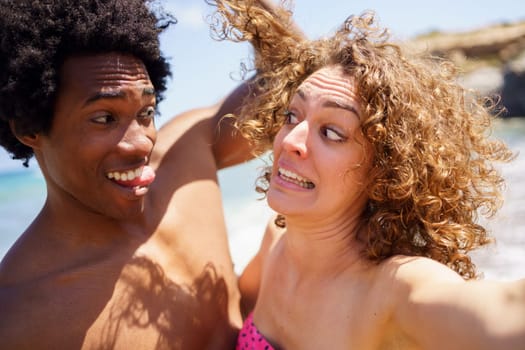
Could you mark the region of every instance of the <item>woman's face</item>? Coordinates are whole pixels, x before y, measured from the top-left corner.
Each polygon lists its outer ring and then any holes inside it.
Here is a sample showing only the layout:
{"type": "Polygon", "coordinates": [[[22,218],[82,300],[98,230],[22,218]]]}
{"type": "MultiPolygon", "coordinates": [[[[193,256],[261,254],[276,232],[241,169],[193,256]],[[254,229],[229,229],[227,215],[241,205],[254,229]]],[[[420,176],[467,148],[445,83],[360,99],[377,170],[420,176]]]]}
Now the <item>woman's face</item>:
{"type": "Polygon", "coordinates": [[[306,79],[300,86],[292,99],[288,109],[286,122],[276,136],[274,143],[274,161],[268,194],[269,205],[278,212],[288,217],[296,216],[308,220],[347,220],[352,217],[360,216],[366,205],[365,185],[372,157],[369,153],[371,148],[362,135],[360,127],[362,109],[353,80],[338,66],[329,66],[319,70],[306,79]]]}

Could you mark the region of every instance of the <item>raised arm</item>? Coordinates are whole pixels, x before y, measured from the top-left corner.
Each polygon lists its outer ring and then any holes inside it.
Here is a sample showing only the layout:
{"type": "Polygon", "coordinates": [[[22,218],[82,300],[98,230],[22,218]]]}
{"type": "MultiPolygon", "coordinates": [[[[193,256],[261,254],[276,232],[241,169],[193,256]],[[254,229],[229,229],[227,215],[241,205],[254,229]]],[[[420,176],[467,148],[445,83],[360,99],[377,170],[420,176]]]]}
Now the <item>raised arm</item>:
{"type": "MultiPolygon", "coordinates": [[[[164,157],[173,144],[178,140],[180,132],[191,129],[197,131],[200,138],[212,148],[213,155],[218,169],[237,164],[250,159],[254,156],[249,142],[236,129],[234,125],[235,121],[243,112],[242,107],[248,99],[257,98],[258,92],[249,86],[254,80],[253,76],[228,94],[223,100],[212,106],[194,109],[186,112],[175,118],[162,128],[160,140],[164,145],[157,144],[154,158],[164,157]]],[[[219,40],[232,39],[230,29],[236,26],[242,26],[254,16],[270,16],[277,25],[281,26],[298,37],[302,37],[302,33],[288,17],[285,10],[269,0],[208,0],[209,4],[216,7],[216,21],[213,26],[219,40]],[[238,16],[241,12],[245,16],[238,16]],[[250,16],[246,15],[250,11],[250,16]],[[249,6],[252,10],[248,11],[249,6]]],[[[235,41],[250,41],[256,56],[264,45],[265,41],[264,37],[246,36],[235,41]]],[[[255,33],[261,28],[253,28],[255,33]]]]}
{"type": "Polygon", "coordinates": [[[247,82],[238,87],[220,103],[211,109],[216,109],[212,113],[211,124],[213,153],[215,158],[218,169],[234,165],[253,158],[252,150],[248,140],[241,136],[234,126],[235,117],[240,111],[241,105],[248,94],[249,88],[247,82]]]}
{"type": "Polygon", "coordinates": [[[488,349],[524,349],[525,343],[525,280],[509,282],[485,281],[465,281],[454,273],[438,263],[424,259],[416,259],[419,261],[403,265],[398,269],[397,276],[405,282],[406,289],[401,293],[402,297],[394,312],[395,318],[403,331],[411,337],[424,349],[488,349]]]}
{"type": "Polygon", "coordinates": [[[245,318],[254,307],[257,299],[263,269],[266,258],[275,244],[284,233],[284,229],[280,228],[275,225],[275,218],[271,218],[268,223],[261,244],[260,249],[247,265],[239,278],[239,289],[241,293],[241,311],[245,318]]]}

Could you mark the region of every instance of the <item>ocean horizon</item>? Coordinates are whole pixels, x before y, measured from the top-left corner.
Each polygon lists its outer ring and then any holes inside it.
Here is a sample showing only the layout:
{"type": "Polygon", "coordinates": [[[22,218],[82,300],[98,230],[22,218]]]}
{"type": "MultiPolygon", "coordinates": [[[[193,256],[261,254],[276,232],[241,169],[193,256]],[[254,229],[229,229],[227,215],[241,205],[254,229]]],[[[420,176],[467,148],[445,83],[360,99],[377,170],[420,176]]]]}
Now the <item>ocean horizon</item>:
{"type": "MultiPolygon", "coordinates": [[[[513,151],[517,152],[518,156],[512,163],[502,165],[501,170],[507,182],[504,205],[495,218],[489,220],[481,219],[480,222],[490,229],[497,243],[472,253],[473,259],[479,270],[487,279],[502,280],[525,278],[525,118],[514,118],[506,120],[498,120],[496,127],[496,134],[504,139],[513,151]]],[[[228,230],[231,252],[236,272],[239,274],[258,249],[267,222],[272,215],[272,211],[254,190],[255,180],[265,163],[260,158],[249,162],[219,171],[219,181],[222,190],[226,224],[228,230]]],[[[10,160],[4,152],[0,159],[0,260],[38,213],[45,200],[45,183],[36,163],[33,159],[29,168],[24,168],[19,160],[10,160]]]]}

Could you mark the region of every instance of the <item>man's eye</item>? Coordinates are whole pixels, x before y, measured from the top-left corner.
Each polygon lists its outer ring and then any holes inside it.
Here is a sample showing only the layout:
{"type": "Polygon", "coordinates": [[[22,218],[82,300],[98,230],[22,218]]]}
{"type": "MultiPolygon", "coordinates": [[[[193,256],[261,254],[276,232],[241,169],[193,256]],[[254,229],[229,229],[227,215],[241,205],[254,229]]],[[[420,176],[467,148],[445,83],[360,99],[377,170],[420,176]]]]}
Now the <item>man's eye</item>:
{"type": "Polygon", "coordinates": [[[298,123],[298,119],[296,115],[293,112],[289,111],[285,111],[284,115],[285,115],[286,118],[285,121],[286,124],[296,124],[298,123]]]}
{"type": "Polygon", "coordinates": [[[150,106],[140,114],[140,117],[146,119],[151,119],[155,117],[155,113],[156,111],[154,107],[150,106]]]}
{"type": "Polygon", "coordinates": [[[94,123],[101,124],[108,124],[116,120],[115,119],[111,114],[103,114],[105,115],[100,115],[93,118],[92,120],[94,123]]]}

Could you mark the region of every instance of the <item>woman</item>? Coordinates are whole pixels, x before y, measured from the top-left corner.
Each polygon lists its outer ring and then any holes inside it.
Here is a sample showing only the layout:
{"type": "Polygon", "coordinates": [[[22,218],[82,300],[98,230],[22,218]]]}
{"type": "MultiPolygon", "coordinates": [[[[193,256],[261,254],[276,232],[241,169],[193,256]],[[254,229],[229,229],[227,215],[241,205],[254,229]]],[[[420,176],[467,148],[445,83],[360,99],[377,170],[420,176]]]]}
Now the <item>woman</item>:
{"type": "Polygon", "coordinates": [[[514,156],[503,143],[488,137],[494,105],[456,84],[457,72],[451,64],[422,55],[412,57],[398,45],[388,42],[386,32],[375,26],[372,14],[349,18],[333,36],[316,41],[302,40],[290,26],[290,13],[285,11],[268,12],[248,1],[217,1],[224,32],[235,40],[250,40],[255,49],[255,67],[259,73],[252,86],[262,97],[245,104],[243,115],[251,117],[237,121],[241,130],[262,153],[273,143],[273,163],[257,188],[267,195],[268,204],[280,215],[268,228],[259,252],[243,273],[239,282],[248,314],[236,348],[334,349],[523,349],[525,342],[525,281],[495,282],[480,280],[468,252],[492,241],[485,228],[477,224],[477,214],[493,215],[499,207],[503,180],[493,166],[496,161],[507,162],[514,156]]]}

